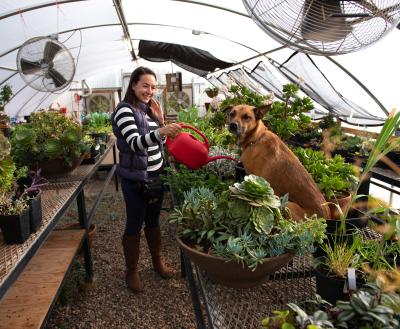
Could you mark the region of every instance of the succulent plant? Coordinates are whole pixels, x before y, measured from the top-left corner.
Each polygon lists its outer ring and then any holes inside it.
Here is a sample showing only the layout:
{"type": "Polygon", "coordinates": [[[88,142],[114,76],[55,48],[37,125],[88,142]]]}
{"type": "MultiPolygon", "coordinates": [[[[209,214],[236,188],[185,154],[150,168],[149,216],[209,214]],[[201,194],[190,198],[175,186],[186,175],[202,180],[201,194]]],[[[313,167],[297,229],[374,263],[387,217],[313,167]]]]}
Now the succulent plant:
{"type": "Polygon", "coordinates": [[[398,318],[400,302],[400,296],[393,291],[389,293],[383,291],[378,284],[373,283],[369,283],[351,296],[349,301],[340,301],[334,306],[323,300],[317,295],[315,300],[307,301],[304,309],[294,303],[287,304],[289,310],[277,311],[272,312],[275,315],[264,318],[262,323],[263,327],[274,329],[282,328],[299,329],[313,329],[326,328],[349,329],[357,328],[374,329],[390,329],[399,328],[400,324],[398,318]]]}
{"type": "Polygon", "coordinates": [[[3,215],[16,215],[22,213],[28,206],[29,208],[29,198],[25,195],[21,196],[21,197],[14,200],[13,195],[14,194],[3,191],[0,191],[0,214],[3,215]]]}
{"type": "Polygon", "coordinates": [[[257,176],[251,175],[245,177],[245,181],[233,185],[221,193],[212,192],[209,188],[201,187],[193,188],[184,194],[184,201],[182,206],[175,209],[168,220],[179,225],[181,230],[181,237],[207,252],[229,260],[239,262],[253,270],[268,257],[278,256],[286,252],[291,251],[301,254],[312,252],[314,240],[320,240],[325,230],[324,221],[314,218],[301,222],[283,219],[281,212],[284,203],[274,193],[268,182],[257,176]]]}
{"type": "MultiPolygon", "coordinates": [[[[215,161],[210,162],[204,167],[209,171],[220,177],[229,178],[234,178],[236,173],[235,168],[236,162],[224,159],[220,159],[215,161]]],[[[219,146],[211,146],[209,152],[210,157],[214,156],[223,155],[230,156],[236,158],[238,157],[236,153],[219,146]]]]}
{"type": "Polygon", "coordinates": [[[25,165],[34,168],[36,162],[51,159],[63,159],[66,165],[71,166],[75,158],[79,158],[82,153],[86,150],[86,146],[82,139],[82,128],[74,121],[57,112],[40,112],[31,114],[31,122],[26,124],[16,126],[10,140],[12,147],[12,156],[17,165],[25,165]]]}
{"type": "Polygon", "coordinates": [[[13,93],[11,88],[9,85],[5,84],[1,89],[0,87],[0,124],[6,125],[9,121],[9,118],[4,112],[5,105],[9,102],[13,93]]]}
{"type": "Polygon", "coordinates": [[[0,161],[1,161],[10,155],[11,146],[7,138],[0,132],[0,161]]]}
{"type": "Polygon", "coordinates": [[[390,329],[395,328],[399,328],[399,322],[395,317],[395,313],[393,308],[389,307],[390,303],[397,300],[397,304],[399,304],[399,296],[395,294],[388,294],[381,292],[380,288],[375,284],[370,283],[365,285],[365,287],[352,295],[349,301],[338,301],[337,306],[339,313],[337,317],[338,326],[345,328],[353,328],[361,323],[365,325],[369,324],[371,328],[390,329]]]}

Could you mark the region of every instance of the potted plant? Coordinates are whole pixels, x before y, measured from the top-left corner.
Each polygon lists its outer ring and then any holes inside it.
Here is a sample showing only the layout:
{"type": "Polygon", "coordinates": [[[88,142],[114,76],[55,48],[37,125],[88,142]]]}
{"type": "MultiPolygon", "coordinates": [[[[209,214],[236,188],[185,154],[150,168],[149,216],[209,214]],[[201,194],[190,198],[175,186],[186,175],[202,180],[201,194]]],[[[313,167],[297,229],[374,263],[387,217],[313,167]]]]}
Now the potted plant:
{"type": "Polygon", "coordinates": [[[5,113],[5,106],[9,101],[11,98],[13,93],[11,87],[7,84],[4,85],[4,86],[0,88],[0,129],[6,137],[9,137],[10,124],[9,123],[9,118],[5,113]]]}
{"type": "Polygon", "coordinates": [[[13,158],[17,165],[25,165],[33,169],[39,163],[44,176],[64,173],[72,170],[82,162],[87,147],[82,140],[83,134],[82,127],[71,119],[57,112],[42,112],[32,113],[30,123],[28,123],[16,126],[14,131],[10,139],[12,147],[11,153],[13,158]]]}
{"type": "Polygon", "coordinates": [[[83,161],[82,164],[93,164],[97,162],[97,161],[100,157],[101,142],[99,138],[95,138],[91,135],[89,134],[85,134],[82,140],[84,144],[86,147],[86,156],[83,161]]]}
{"type": "Polygon", "coordinates": [[[162,174],[162,180],[168,184],[173,198],[176,204],[182,204],[184,200],[186,192],[190,191],[193,186],[200,187],[205,187],[218,194],[228,189],[229,185],[233,183],[235,179],[228,179],[222,180],[219,174],[215,172],[206,166],[200,168],[196,170],[192,170],[181,164],[177,164],[166,168],[162,174]]]}
{"type": "Polygon", "coordinates": [[[205,91],[207,95],[209,98],[213,98],[217,96],[219,92],[219,88],[217,87],[209,87],[205,89],[205,91]]]}
{"type": "Polygon", "coordinates": [[[398,316],[400,300],[400,296],[392,289],[389,290],[379,282],[377,283],[369,283],[351,296],[349,301],[338,301],[336,307],[317,295],[315,299],[307,301],[301,307],[294,303],[287,303],[288,310],[274,311],[274,315],[265,317],[262,321],[262,327],[272,329],[289,329],[352,328],[389,329],[398,328],[400,324],[398,316]]]}
{"type": "Polygon", "coordinates": [[[340,216],[340,212],[336,205],[339,206],[342,212],[347,212],[351,202],[351,193],[359,181],[357,175],[356,169],[350,164],[345,162],[343,158],[339,155],[335,155],[332,159],[327,159],[322,151],[318,151],[297,147],[292,150],[306,169],[309,172],[329,203],[332,219],[338,220],[340,216]]]}
{"type": "Polygon", "coordinates": [[[112,131],[111,118],[109,112],[92,112],[85,117],[84,125],[84,129],[94,138],[100,138],[105,143],[107,143],[109,135],[112,131]]]}
{"type": "Polygon", "coordinates": [[[361,266],[360,257],[357,251],[361,242],[358,236],[355,236],[350,243],[348,241],[344,241],[342,236],[336,235],[331,241],[323,243],[321,247],[325,255],[315,258],[316,292],[324,299],[333,304],[338,300],[342,300],[352,292],[352,289],[356,290],[359,286],[365,282],[363,274],[359,269],[361,266]],[[354,271],[353,283],[348,281],[352,279],[348,271],[354,271]]]}
{"type": "Polygon", "coordinates": [[[25,242],[29,236],[30,232],[29,211],[29,198],[24,195],[14,200],[14,195],[10,192],[2,190],[0,193],[0,228],[3,233],[4,241],[8,244],[19,244],[25,242]]]}
{"type": "Polygon", "coordinates": [[[16,207],[17,211],[21,208],[20,203],[25,204],[26,200],[29,207],[29,228],[31,233],[36,232],[40,226],[42,221],[41,196],[41,187],[48,183],[46,180],[40,177],[40,171],[28,173],[28,168],[26,167],[17,168],[12,160],[10,153],[10,145],[7,139],[0,133],[0,191],[3,192],[3,198],[4,206],[5,208],[7,203],[12,209],[16,207]],[[11,197],[12,204],[10,205],[10,198],[11,197]],[[18,202],[15,207],[14,202],[18,202]],[[17,201],[18,199],[22,199],[22,201],[17,201]]]}
{"type": "Polygon", "coordinates": [[[258,107],[270,102],[271,102],[272,94],[266,95],[262,95],[249,89],[249,88],[243,85],[236,85],[232,84],[229,89],[227,97],[220,103],[220,109],[224,109],[230,106],[243,104],[252,105],[258,107]]]}
{"type": "Polygon", "coordinates": [[[308,97],[302,97],[298,96],[299,86],[292,84],[287,84],[283,86],[283,101],[276,101],[272,103],[271,110],[267,112],[264,118],[264,122],[268,128],[279,136],[282,140],[286,141],[291,137],[306,131],[310,125],[312,119],[304,113],[310,112],[314,108],[312,100],[308,97]]]}
{"type": "Polygon", "coordinates": [[[266,280],[268,276],[289,262],[296,253],[302,254],[312,252],[314,240],[322,241],[325,229],[324,220],[315,218],[300,222],[295,222],[290,219],[284,219],[283,215],[286,198],[280,200],[276,195],[266,180],[258,176],[250,175],[245,177],[243,182],[232,185],[228,190],[218,194],[214,193],[208,188],[200,187],[192,188],[189,192],[185,192],[183,205],[175,209],[170,218],[170,222],[177,223],[180,230],[178,241],[183,252],[202,269],[206,271],[211,279],[219,283],[234,287],[249,287],[257,285],[266,280]]]}
{"type": "Polygon", "coordinates": [[[41,177],[41,169],[34,171],[30,171],[28,174],[28,183],[24,190],[29,199],[29,203],[30,209],[29,207],[30,223],[30,232],[35,234],[40,227],[42,223],[42,188],[48,184],[47,179],[41,177]]]}

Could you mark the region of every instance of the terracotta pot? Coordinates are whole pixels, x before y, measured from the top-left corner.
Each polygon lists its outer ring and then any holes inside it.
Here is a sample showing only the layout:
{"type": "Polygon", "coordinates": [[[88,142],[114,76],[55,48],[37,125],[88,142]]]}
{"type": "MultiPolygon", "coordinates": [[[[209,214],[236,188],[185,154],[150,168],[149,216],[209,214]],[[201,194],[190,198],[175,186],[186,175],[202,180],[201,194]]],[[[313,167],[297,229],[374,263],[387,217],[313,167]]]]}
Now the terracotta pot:
{"type": "Polygon", "coordinates": [[[55,176],[64,174],[70,172],[80,165],[86,155],[86,153],[84,153],[78,158],[73,159],[72,164],[72,166],[68,166],[65,162],[64,159],[51,159],[40,162],[40,167],[42,170],[41,174],[45,177],[55,176]]]}
{"type": "Polygon", "coordinates": [[[198,251],[190,247],[179,238],[177,240],[183,253],[195,264],[202,270],[204,270],[212,281],[229,287],[238,288],[250,288],[261,284],[269,278],[269,275],[274,273],[287,264],[292,260],[295,254],[289,252],[276,257],[266,258],[263,264],[259,264],[256,269],[253,271],[247,267],[243,267],[242,264],[204,253],[198,251]]]}
{"type": "MultiPolygon", "coordinates": [[[[97,229],[97,225],[93,223],[93,224],[90,225],[88,232],[88,237],[89,247],[91,247],[96,234],[97,229]]],[[[59,229],[63,230],[80,229],[81,229],[80,224],[78,223],[71,223],[65,225],[61,228],[59,229]]]]}
{"type": "Polygon", "coordinates": [[[338,205],[344,214],[350,206],[351,204],[351,200],[352,198],[350,194],[344,194],[335,197],[331,199],[327,200],[330,209],[331,215],[331,219],[338,220],[340,219],[340,213],[336,205],[338,205]]]}

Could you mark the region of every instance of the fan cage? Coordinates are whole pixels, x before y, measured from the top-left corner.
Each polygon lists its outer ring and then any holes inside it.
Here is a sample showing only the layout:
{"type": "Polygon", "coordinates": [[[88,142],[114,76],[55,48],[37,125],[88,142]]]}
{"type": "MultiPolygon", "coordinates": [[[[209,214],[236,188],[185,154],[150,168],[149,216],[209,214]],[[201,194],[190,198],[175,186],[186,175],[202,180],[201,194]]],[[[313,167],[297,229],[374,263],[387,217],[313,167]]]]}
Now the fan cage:
{"type": "Polygon", "coordinates": [[[71,82],[75,73],[75,63],[71,53],[64,45],[54,38],[50,37],[36,37],[28,40],[19,47],[16,61],[19,74],[26,84],[36,90],[44,92],[54,92],[65,89],[71,82]],[[55,53],[52,54],[53,57],[50,63],[44,63],[45,52],[51,47],[55,53]],[[31,70],[24,70],[23,63],[29,63],[31,70]]]}
{"type": "Polygon", "coordinates": [[[320,55],[335,55],[353,52],[369,46],[383,37],[400,23],[400,0],[394,0],[359,1],[335,0],[243,0],[245,8],[259,27],[278,42],[291,48],[299,51],[320,55]]]}

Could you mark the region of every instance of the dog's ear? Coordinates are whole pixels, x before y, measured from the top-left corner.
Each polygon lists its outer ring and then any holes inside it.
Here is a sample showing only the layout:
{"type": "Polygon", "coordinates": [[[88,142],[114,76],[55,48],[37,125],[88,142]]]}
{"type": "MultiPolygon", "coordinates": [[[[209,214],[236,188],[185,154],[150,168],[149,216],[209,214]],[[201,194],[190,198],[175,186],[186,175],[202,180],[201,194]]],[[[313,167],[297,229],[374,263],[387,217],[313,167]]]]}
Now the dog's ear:
{"type": "Polygon", "coordinates": [[[254,110],[256,120],[258,120],[262,119],[267,112],[271,109],[271,104],[266,104],[268,105],[264,105],[254,108],[253,107],[253,112],[254,110]]]}
{"type": "Polygon", "coordinates": [[[221,111],[227,115],[229,113],[233,107],[233,105],[229,105],[231,106],[228,106],[222,109],[221,111]]]}

